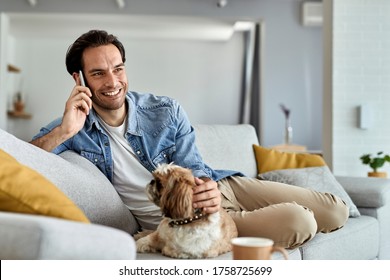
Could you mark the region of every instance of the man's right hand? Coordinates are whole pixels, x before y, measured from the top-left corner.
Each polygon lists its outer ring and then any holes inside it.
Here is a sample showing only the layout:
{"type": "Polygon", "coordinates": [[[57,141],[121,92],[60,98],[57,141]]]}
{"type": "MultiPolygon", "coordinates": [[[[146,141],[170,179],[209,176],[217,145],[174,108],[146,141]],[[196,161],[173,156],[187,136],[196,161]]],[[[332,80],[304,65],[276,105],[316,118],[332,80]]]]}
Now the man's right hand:
{"type": "MultiPolygon", "coordinates": [[[[60,125],[47,134],[30,142],[30,143],[43,149],[47,151],[51,151],[59,145],[67,140],[72,137],[80,131],[84,125],[87,116],[89,112],[92,107],[91,92],[89,88],[81,85],[76,85],[73,89],[66,103],[61,125],[60,125]]],[[[79,81],[76,83],[79,84],[79,81]]]]}
{"type": "Polygon", "coordinates": [[[76,85],[73,89],[71,94],[65,105],[65,109],[62,121],[60,127],[64,136],[68,139],[73,136],[81,130],[84,125],[87,116],[89,112],[92,107],[91,93],[89,88],[84,86],[76,85]]]}

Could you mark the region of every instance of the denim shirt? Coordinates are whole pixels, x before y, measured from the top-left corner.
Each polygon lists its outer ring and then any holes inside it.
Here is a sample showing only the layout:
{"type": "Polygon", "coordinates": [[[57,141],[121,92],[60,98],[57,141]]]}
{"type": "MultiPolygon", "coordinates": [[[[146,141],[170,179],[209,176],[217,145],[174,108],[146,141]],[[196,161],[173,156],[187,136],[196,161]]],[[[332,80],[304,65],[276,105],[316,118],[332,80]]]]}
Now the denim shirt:
{"type": "MultiPolygon", "coordinates": [[[[234,175],[243,176],[239,172],[227,170],[213,170],[204,163],[195,144],[195,133],[184,110],[176,101],[168,97],[158,96],[150,94],[142,94],[135,92],[127,92],[126,101],[128,105],[127,126],[125,137],[143,166],[151,172],[161,163],[172,163],[191,169],[195,177],[207,177],[217,181],[223,178],[234,175]]],[[[113,162],[109,139],[99,122],[96,112],[92,109],[87,117],[84,126],[78,133],[55,148],[52,152],[58,154],[68,150],[72,150],[90,161],[98,167],[112,183],[113,177],[113,162]]],[[[33,139],[40,138],[62,123],[60,118],[43,127],[33,139]]]]}

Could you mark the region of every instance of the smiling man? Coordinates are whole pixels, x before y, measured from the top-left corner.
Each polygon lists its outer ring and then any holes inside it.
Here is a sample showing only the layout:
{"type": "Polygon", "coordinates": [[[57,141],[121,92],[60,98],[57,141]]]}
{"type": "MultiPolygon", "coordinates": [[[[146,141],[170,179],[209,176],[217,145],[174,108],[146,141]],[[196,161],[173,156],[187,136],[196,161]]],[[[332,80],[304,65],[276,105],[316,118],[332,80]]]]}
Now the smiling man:
{"type": "Polygon", "coordinates": [[[174,100],[168,97],[137,93],[129,90],[125,64],[125,49],[116,37],[100,30],[91,30],[78,38],[70,47],[66,56],[66,64],[68,72],[75,79],[75,84],[66,103],[63,116],[44,127],[33,139],[31,143],[48,151],[58,154],[71,149],[96,165],[112,183],[124,203],[134,215],[143,229],[155,229],[163,217],[160,209],[149,200],[145,192],[146,185],[152,180],[152,173],[160,164],[173,162],[178,165],[191,169],[197,185],[194,191],[193,200],[194,208],[200,208],[205,214],[218,212],[221,207],[227,210],[235,222],[240,236],[259,236],[273,239],[276,245],[291,248],[299,246],[311,239],[318,232],[328,233],[342,227],[348,218],[348,207],[340,198],[329,193],[319,193],[304,188],[246,177],[235,171],[212,169],[204,163],[195,144],[195,135],[194,130],[183,108],[174,100]]]}
{"type": "Polygon", "coordinates": [[[194,204],[208,213],[216,212],[220,209],[221,195],[215,181],[210,180],[211,171],[205,164],[199,164],[199,158],[197,149],[194,144],[194,133],[185,113],[176,101],[166,97],[144,94],[128,91],[128,83],[125,66],[125,50],[121,42],[114,36],[100,30],[92,30],[80,36],[70,47],[66,55],[66,68],[76,83],[66,103],[63,116],[52,122],[41,130],[33,139],[31,143],[45,150],[58,154],[68,150],[75,151],[95,164],[113,184],[125,204],[136,217],[142,228],[149,229],[155,228],[161,220],[161,210],[149,200],[145,193],[145,187],[153,179],[151,173],[158,164],[176,162],[191,169],[197,177],[198,186],[194,193],[194,204]],[[86,83],[83,87],[82,80],[86,83]]]}

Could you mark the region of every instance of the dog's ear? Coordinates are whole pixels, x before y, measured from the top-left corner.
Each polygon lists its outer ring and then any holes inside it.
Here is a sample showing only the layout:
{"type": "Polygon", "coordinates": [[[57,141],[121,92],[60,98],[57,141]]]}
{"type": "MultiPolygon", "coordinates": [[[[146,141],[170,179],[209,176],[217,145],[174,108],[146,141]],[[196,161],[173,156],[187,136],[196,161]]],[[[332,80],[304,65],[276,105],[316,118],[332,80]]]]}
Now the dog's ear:
{"type": "Polygon", "coordinates": [[[160,200],[162,195],[162,191],[163,187],[159,179],[157,177],[156,179],[152,179],[150,183],[147,186],[147,193],[149,200],[150,200],[155,204],[158,206],[160,206],[160,200]]]}
{"type": "Polygon", "coordinates": [[[164,214],[168,217],[175,219],[181,219],[191,217],[193,214],[192,199],[193,201],[193,183],[184,177],[177,176],[173,176],[169,178],[168,186],[165,188],[161,198],[161,209],[164,214]]]}

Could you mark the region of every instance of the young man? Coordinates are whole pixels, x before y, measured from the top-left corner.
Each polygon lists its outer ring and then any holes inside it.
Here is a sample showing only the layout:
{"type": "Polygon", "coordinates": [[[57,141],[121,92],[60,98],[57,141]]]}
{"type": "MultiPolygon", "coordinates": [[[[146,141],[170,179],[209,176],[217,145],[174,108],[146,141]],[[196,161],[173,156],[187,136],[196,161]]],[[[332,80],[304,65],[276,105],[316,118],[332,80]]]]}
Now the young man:
{"type": "Polygon", "coordinates": [[[193,202],[196,208],[202,208],[207,213],[214,213],[222,206],[230,213],[236,223],[240,236],[261,236],[273,239],[276,245],[291,248],[299,246],[311,239],[318,232],[330,232],[342,227],[348,218],[348,210],[344,202],[334,195],[315,192],[302,188],[279,183],[263,181],[245,177],[237,172],[227,171],[216,171],[204,164],[195,144],[194,131],[182,107],[174,99],[147,94],[141,94],[129,91],[125,65],[125,49],[116,37],[104,31],[91,30],[78,38],[70,47],[66,56],[66,66],[76,83],[66,103],[63,116],[44,127],[31,143],[48,151],[58,154],[67,150],[73,150],[94,163],[110,180],[126,205],[136,217],[142,228],[149,229],[155,228],[161,219],[161,211],[146,197],[145,188],[152,178],[151,173],[158,164],[171,162],[191,169],[196,179],[197,187],[194,191],[193,202]],[[81,83],[80,69],[84,75],[85,87],[81,83]]]}

